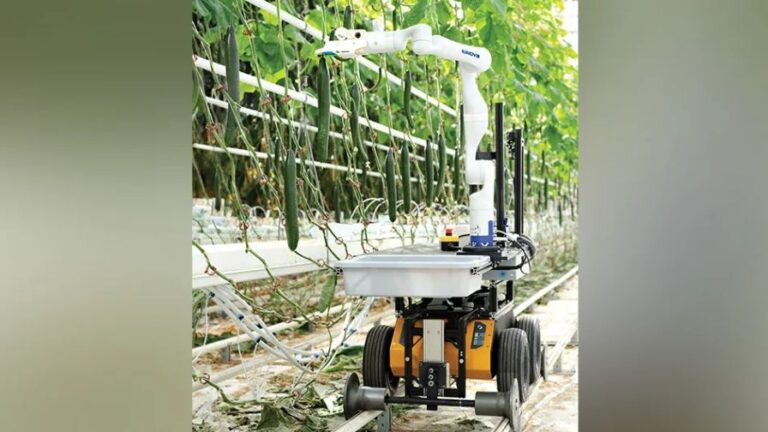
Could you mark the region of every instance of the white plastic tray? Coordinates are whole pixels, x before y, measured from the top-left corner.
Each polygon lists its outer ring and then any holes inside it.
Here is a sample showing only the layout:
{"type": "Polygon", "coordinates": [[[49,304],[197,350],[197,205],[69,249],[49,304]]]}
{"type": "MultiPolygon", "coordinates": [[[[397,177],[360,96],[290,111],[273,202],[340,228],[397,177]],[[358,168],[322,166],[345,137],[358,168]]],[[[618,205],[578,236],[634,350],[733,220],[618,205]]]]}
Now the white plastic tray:
{"type": "Polygon", "coordinates": [[[476,256],[456,255],[452,253],[410,254],[402,253],[383,253],[366,255],[339,262],[336,267],[342,270],[346,295],[393,297],[430,297],[434,298],[465,297],[480,289],[482,281],[482,271],[486,270],[490,264],[490,259],[486,256],[476,256]]]}

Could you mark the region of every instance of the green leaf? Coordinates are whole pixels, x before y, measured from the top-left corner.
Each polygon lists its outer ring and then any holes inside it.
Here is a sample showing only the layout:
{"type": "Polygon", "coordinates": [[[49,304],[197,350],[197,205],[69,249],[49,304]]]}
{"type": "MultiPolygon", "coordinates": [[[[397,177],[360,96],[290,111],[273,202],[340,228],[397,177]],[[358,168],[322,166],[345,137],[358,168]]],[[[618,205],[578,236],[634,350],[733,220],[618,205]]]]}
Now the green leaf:
{"type": "Polygon", "coordinates": [[[328,309],[332,302],[335,292],[337,279],[336,275],[334,271],[329,271],[328,278],[321,294],[319,303],[318,307],[320,311],[324,311],[328,309]]]}
{"type": "Polygon", "coordinates": [[[285,68],[283,68],[273,73],[270,73],[265,76],[265,80],[271,82],[276,83],[280,80],[286,77],[286,72],[285,68]]]}
{"type": "Polygon", "coordinates": [[[480,29],[479,34],[484,46],[488,47],[493,46],[496,41],[497,36],[495,23],[493,17],[492,13],[485,13],[485,25],[480,29]]]}
{"type": "Polygon", "coordinates": [[[429,3],[429,0],[418,0],[418,2],[413,6],[405,17],[403,21],[402,26],[404,28],[420,23],[425,17],[426,9],[429,3]]]}
{"type": "Polygon", "coordinates": [[[505,0],[491,0],[490,2],[502,18],[505,15],[507,6],[505,0]]]}
{"type": "Polygon", "coordinates": [[[454,15],[454,10],[450,6],[446,0],[440,0],[435,3],[435,9],[437,17],[439,23],[443,24],[447,24],[453,19],[454,15]]]}
{"type": "Polygon", "coordinates": [[[269,404],[265,404],[261,414],[261,418],[257,427],[260,430],[280,430],[278,431],[288,430],[289,419],[285,415],[280,407],[269,404]]]}
{"type": "Polygon", "coordinates": [[[216,22],[220,26],[224,28],[237,23],[239,18],[236,12],[238,9],[237,0],[192,0],[193,10],[203,17],[216,22]]]}
{"type": "Polygon", "coordinates": [[[484,0],[466,0],[462,1],[462,8],[465,10],[469,9],[473,10],[477,10],[481,8],[484,4],[484,0]]]}
{"type": "Polygon", "coordinates": [[[443,37],[456,41],[461,41],[463,38],[461,32],[458,27],[451,25],[452,26],[448,26],[442,34],[443,37]]]}
{"type": "Polygon", "coordinates": [[[257,91],[258,89],[257,87],[243,82],[241,82],[239,86],[240,88],[240,100],[242,100],[245,94],[253,93],[257,91]]]}

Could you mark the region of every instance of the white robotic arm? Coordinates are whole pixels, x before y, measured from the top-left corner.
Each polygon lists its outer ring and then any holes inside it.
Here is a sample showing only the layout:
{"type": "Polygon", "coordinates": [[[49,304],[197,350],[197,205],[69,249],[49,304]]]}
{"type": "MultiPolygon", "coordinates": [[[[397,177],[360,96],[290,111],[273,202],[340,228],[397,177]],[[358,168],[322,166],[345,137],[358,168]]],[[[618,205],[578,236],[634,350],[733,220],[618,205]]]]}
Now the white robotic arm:
{"type": "Polygon", "coordinates": [[[339,40],[327,41],[324,47],[316,51],[321,55],[335,55],[342,58],[350,58],[362,55],[391,53],[404,50],[409,40],[413,40],[412,49],[416,55],[430,55],[458,62],[462,85],[464,107],[466,183],[470,185],[482,185],[481,189],[470,195],[470,243],[475,246],[493,246],[494,224],[493,186],[495,179],[495,172],[493,162],[486,160],[476,160],[476,153],[480,142],[488,127],[488,108],[478,88],[476,80],[478,74],[488,69],[491,64],[491,55],[487,49],[464,45],[437,35],[433,35],[430,27],[424,24],[420,24],[397,31],[377,31],[369,32],[364,30],[338,28],[335,33],[339,40]]]}

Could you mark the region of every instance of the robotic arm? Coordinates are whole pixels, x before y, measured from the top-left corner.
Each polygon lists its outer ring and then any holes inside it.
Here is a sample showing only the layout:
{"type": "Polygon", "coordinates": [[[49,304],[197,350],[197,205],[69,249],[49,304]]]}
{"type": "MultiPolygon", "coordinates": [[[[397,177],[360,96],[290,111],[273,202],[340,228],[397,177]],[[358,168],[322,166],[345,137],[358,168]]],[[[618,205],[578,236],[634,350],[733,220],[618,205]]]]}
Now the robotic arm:
{"type": "Polygon", "coordinates": [[[405,49],[409,40],[413,41],[412,49],[416,55],[431,55],[458,62],[461,79],[464,105],[466,182],[470,185],[482,185],[481,189],[470,195],[470,244],[474,246],[492,246],[494,237],[494,221],[493,188],[495,173],[493,162],[486,160],[477,160],[476,155],[479,144],[488,127],[488,108],[478,88],[476,80],[478,74],[487,70],[491,64],[491,55],[487,49],[464,45],[437,35],[433,35],[430,27],[424,23],[396,31],[377,31],[369,32],[364,30],[339,28],[335,33],[339,40],[327,41],[324,47],[316,51],[321,55],[335,55],[342,58],[350,58],[367,54],[380,54],[397,52],[405,49]]]}

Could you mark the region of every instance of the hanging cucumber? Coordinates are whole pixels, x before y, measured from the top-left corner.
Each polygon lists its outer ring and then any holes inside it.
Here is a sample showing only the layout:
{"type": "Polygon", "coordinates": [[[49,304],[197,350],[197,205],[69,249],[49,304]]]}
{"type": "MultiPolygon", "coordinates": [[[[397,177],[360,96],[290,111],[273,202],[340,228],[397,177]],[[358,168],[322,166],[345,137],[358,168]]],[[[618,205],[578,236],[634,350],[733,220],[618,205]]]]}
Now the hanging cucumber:
{"type": "Polygon", "coordinates": [[[296,179],[297,177],[295,155],[293,150],[288,150],[286,158],[284,180],[284,210],[286,234],[289,248],[291,251],[295,251],[297,247],[299,239],[298,216],[297,193],[296,179]]]}
{"type": "MultiPolygon", "coordinates": [[[[523,150],[525,153],[524,171],[525,175],[525,180],[526,190],[529,191],[531,190],[531,170],[532,172],[531,163],[531,154],[530,150],[527,146],[523,146],[523,150]]],[[[528,137],[528,123],[524,121],[523,137],[528,137]]]]}
{"type": "Polygon", "coordinates": [[[411,203],[412,197],[411,193],[410,166],[409,143],[405,142],[401,151],[401,175],[403,183],[403,192],[404,206],[403,210],[408,214],[411,210],[411,203]]]}
{"type": "Polygon", "coordinates": [[[531,154],[529,149],[528,148],[524,148],[525,154],[525,167],[526,187],[530,189],[531,181],[531,154]]]}
{"type": "Polygon", "coordinates": [[[461,169],[460,162],[461,158],[458,150],[455,154],[453,162],[454,190],[454,200],[458,202],[461,197],[462,176],[460,170],[461,169]]]}
{"type": "Polygon", "coordinates": [[[396,218],[396,206],[397,202],[396,183],[395,164],[393,152],[390,148],[387,154],[386,161],[386,175],[387,189],[388,213],[390,222],[395,222],[396,218]]]}
{"type": "Polygon", "coordinates": [[[464,143],[465,135],[464,112],[463,105],[461,105],[459,112],[459,138],[455,148],[456,151],[454,159],[454,200],[459,201],[462,196],[462,177],[460,174],[460,161],[464,143]]]}
{"type": "Polygon", "coordinates": [[[226,91],[232,101],[227,112],[227,116],[225,132],[225,141],[227,146],[234,147],[238,134],[238,130],[237,117],[239,113],[239,107],[238,107],[240,91],[239,86],[239,51],[234,27],[230,26],[228,29],[226,55],[226,91]]]}
{"type": "Polygon", "coordinates": [[[235,28],[231,25],[228,29],[226,57],[226,76],[227,92],[234,101],[239,101],[240,90],[239,87],[239,49],[237,43],[235,28]]]}
{"type": "Polygon", "coordinates": [[[359,118],[361,105],[361,98],[358,84],[356,83],[352,85],[350,90],[351,96],[351,110],[350,123],[353,145],[357,150],[359,160],[365,177],[366,165],[368,161],[367,153],[363,144],[360,132],[359,118]]]}
{"type": "Polygon", "coordinates": [[[392,21],[393,31],[396,31],[398,28],[398,15],[397,8],[394,8],[392,12],[392,21]]]}
{"type": "Polygon", "coordinates": [[[339,183],[335,182],[332,193],[332,201],[334,213],[334,221],[340,224],[341,220],[341,189],[339,183]]]}
{"type": "Polygon", "coordinates": [[[434,178],[433,161],[431,143],[430,139],[427,139],[426,144],[425,150],[426,188],[426,201],[427,207],[431,207],[434,197],[434,178]]]}
{"type": "Polygon", "coordinates": [[[412,128],[411,108],[410,106],[412,79],[410,71],[406,71],[404,78],[403,92],[403,107],[408,127],[412,128]]]}
{"type": "Polygon", "coordinates": [[[351,6],[347,5],[344,10],[343,20],[344,26],[344,28],[348,29],[352,29],[354,28],[353,19],[353,12],[351,6]]]}
{"type": "MultiPolygon", "coordinates": [[[[214,192],[215,196],[214,203],[214,208],[216,211],[220,211],[222,206],[222,181],[219,169],[214,169],[214,192]]],[[[216,158],[216,163],[218,163],[218,158],[216,158]]]]}
{"type": "Polygon", "coordinates": [[[438,133],[437,139],[438,151],[438,172],[437,179],[436,196],[439,197],[443,190],[447,160],[447,152],[444,138],[442,133],[438,133]]]}
{"type": "Polygon", "coordinates": [[[336,281],[337,277],[335,271],[328,271],[328,278],[325,284],[321,293],[318,305],[318,310],[322,312],[327,310],[331,306],[335,292],[336,286],[336,281]]]}
{"type": "Polygon", "coordinates": [[[325,57],[321,57],[317,71],[317,84],[318,116],[317,123],[318,131],[316,135],[316,158],[320,161],[326,161],[328,152],[328,145],[330,125],[330,106],[331,102],[330,93],[330,76],[325,57]]]}
{"type": "Polygon", "coordinates": [[[193,74],[193,84],[192,109],[193,111],[202,106],[203,100],[200,90],[201,85],[200,85],[198,76],[197,71],[193,71],[192,76],[193,74]]]}
{"type": "Polygon", "coordinates": [[[345,188],[343,189],[345,200],[348,218],[352,216],[352,212],[356,206],[355,197],[355,189],[353,185],[353,182],[348,179],[345,182],[345,188]]]}
{"type": "Polygon", "coordinates": [[[546,151],[542,151],[541,175],[544,179],[543,200],[543,207],[544,211],[547,211],[549,206],[548,196],[549,194],[549,184],[547,175],[546,158],[546,151]]]}

